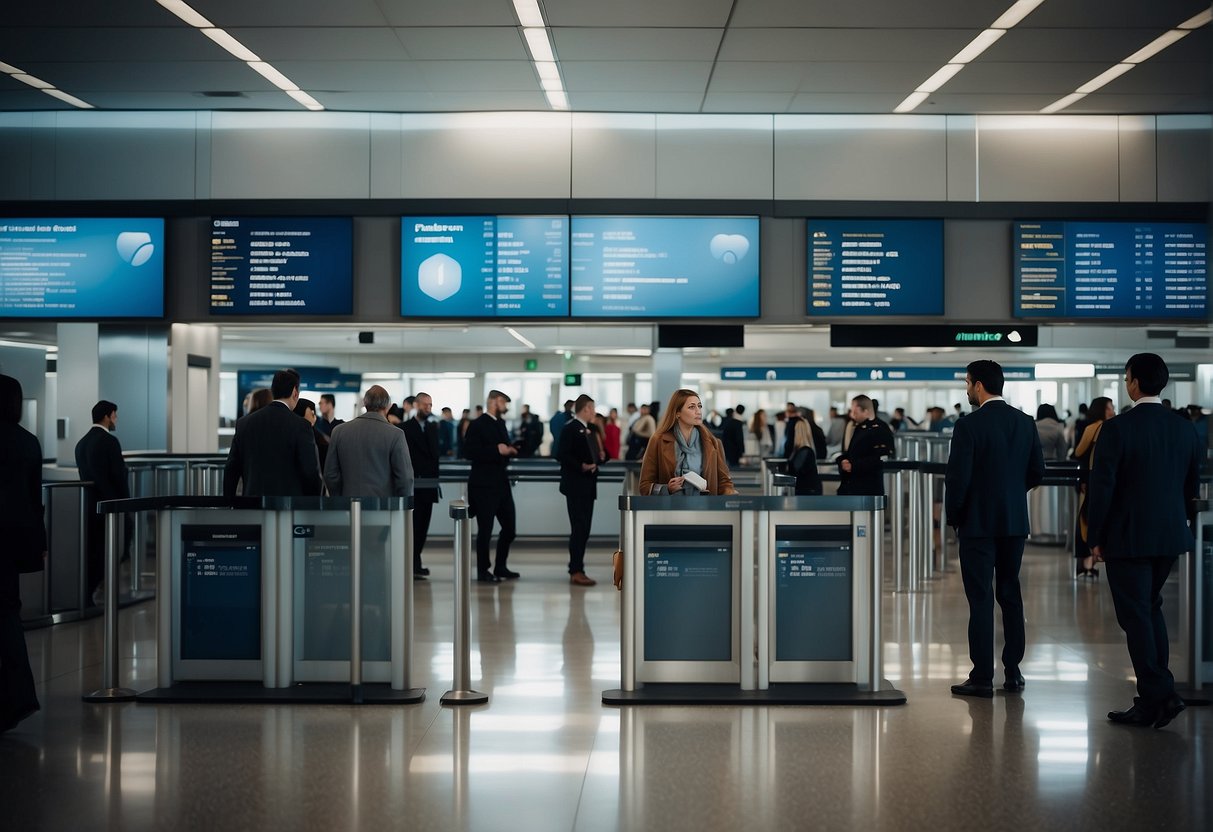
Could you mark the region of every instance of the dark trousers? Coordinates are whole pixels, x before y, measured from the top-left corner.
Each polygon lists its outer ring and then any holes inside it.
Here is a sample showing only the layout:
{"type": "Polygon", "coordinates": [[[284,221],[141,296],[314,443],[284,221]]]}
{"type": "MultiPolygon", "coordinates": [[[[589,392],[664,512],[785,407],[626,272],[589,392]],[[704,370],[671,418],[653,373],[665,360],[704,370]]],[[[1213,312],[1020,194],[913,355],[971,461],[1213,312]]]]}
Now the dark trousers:
{"type": "Polygon", "coordinates": [[[426,542],[433,511],[434,503],[427,500],[415,500],[413,512],[413,558],[414,570],[421,568],[422,564],[421,556],[426,542]]]}
{"type": "Polygon", "coordinates": [[[4,729],[9,723],[39,708],[33,675],[30,666],[21,614],[19,573],[9,564],[0,565],[0,730],[4,729]]]}
{"type": "Polygon", "coordinates": [[[569,550],[569,574],[584,572],[584,558],[591,529],[595,497],[591,495],[566,495],[566,502],[570,525],[569,550]]]}
{"type": "Polygon", "coordinates": [[[516,537],[516,523],[515,508],[510,486],[506,484],[501,486],[479,487],[469,487],[469,509],[477,522],[477,570],[482,573],[490,571],[490,546],[494,520],[501,524],[497,544],[494,572],[499,575],[506,571],[510,545],[516,537]]]}
{"type": "Polygon", "coordinates": [[[958,542],[963,582],[970,609],[968,632],[970,656],[974,668],[969,678],[981,682],[992,682],[994,671],[994,603],[996,599],[1002,610],[1004,641],[1002,660],[1004,671],[1017,669],[1024,655],[1026,642],[1023,606],[1019,576],[1025,541],[1024,537],[962,538],[958,542]]]}
{"type": "Polygon", "coordinates": [[[1162,610],[1161,591],[1177,559],[1171,558],[1116,558],[1105,561],[1105,572],[1113,600],[1118,623],[1126,635],[1128,649],[1136,675],[1139,695],[1150,707],[1156,707],[1175,694],[1174,679],[1168,667],[1169,659],[1168,634],[1162,610]]]}

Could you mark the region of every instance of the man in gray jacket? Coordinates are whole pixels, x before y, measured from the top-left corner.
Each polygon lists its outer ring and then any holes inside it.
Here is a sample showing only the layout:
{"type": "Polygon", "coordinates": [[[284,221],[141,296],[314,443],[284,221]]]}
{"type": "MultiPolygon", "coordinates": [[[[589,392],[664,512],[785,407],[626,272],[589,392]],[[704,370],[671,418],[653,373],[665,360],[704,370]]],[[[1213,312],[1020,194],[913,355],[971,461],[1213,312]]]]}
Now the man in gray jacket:
{"type": "Polygon", "coordinates": [[[387,421],[386,414],[391,404],[390,395],[382,386],[374,385],[368,389],[364,397],[365,413],[333,429],[323,478],[332,496],[365,497],[407,497],[413,495],[413,472],[405,435],[401,430],[387,421]]]}

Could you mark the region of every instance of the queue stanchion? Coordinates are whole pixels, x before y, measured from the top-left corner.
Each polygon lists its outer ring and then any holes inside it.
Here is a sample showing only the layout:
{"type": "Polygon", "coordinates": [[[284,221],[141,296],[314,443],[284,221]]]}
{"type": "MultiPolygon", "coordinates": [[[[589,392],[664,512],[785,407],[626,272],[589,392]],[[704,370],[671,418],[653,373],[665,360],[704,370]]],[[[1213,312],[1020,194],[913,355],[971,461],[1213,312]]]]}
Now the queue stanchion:
{"type": "Polygon", "coordinates": [[[1210,705],[1210,700],[1204,689],[1204,622],[1205,614],[1204,559],[1205,547],[1209,544],[1204,532],[1210,521],[1210,503],[1206,500],[1197,500],[1195,508],[1195,545],[1188,566],[1180,569],[1181,587],[1181,609],[1187,645],[1187,684],[1181,694],[1186,703],[1192,705],[1210,705]]]}
{"type": "Polygon", "coordinates": [[[362,704],[362,612],[361,579],[362,568],[361,555],[361,501],[355,497],[350,504],[350,572],[351,590],[350,613],[351,618],[350,635],[350,676],[351,698],[353,704],[362,704]]]}
{"type": "Polygon", "coordinates": [[[468,705],[483,704],[488,701],[488,695],[471,689],[470,636],[471,632],[470,599],[471,577],[471,519],[468,504],[465,500],[452,501],[449,509],[451,518],[455,521],[454,540],[454,633],[453,656],[453,688],[442,695],[439,702],[444,705],[468,705]]]}
{"type": "Polygon", "coordinates": [[[95,702],[133,701],[137,691],[119,686],[119,612],[118,603],[119,555],[118,534],[120,515],[116,512],[105,513],[105,550],[106,562],[104,628],[104,655],[102,687],[84,696],[84,701],[95,702]]]}
{"type": "Polygon", "coordinates": [[[921,541],[920,527],[922,523],[919,509],[921,502],[921,485],[922,479],[920,471],[916,469],[911,469],[909,477],[909,559],[908,565],[909,577],[908,589],[912,592],[918,591],[920,587],[921,541]]]}

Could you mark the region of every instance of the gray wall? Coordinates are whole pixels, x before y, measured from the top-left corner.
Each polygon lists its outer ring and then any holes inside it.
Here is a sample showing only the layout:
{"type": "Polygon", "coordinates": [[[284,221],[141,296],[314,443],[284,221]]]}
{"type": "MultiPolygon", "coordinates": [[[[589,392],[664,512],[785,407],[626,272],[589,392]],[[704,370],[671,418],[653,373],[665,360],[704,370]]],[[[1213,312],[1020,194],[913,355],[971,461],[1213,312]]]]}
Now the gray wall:
{"type": "Polygon", "coordinates": [[[164,326],[144,327],[103,325],[100,332],[99,347],[99,397],[116,403],[119,407],[118,427],[115,433],[125,451],[142,450],[162,450],[167,448],[168,414],[168,397],[165,392],[168,386],[168,328],[164,326]]]}

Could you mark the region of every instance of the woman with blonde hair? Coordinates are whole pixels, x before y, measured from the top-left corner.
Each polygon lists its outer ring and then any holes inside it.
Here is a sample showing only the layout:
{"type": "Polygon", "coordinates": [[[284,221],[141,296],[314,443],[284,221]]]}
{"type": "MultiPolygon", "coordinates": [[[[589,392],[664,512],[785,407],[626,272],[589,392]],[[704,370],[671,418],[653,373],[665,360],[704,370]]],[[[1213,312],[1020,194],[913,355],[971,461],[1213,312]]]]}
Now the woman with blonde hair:
{"type": "Polygon", "coordinates": [[[819,495],[823,493],[823,487],[817,467],[816,449],[808,420],[800,419],[794,422],[792,442],[792,451],[787,464],[787,472],[796,478],[795,494],[798,496],[819,495]]]}
{"type": "Polygon", "coordinates": [[[650,495],[655,486],[664,486],[669,493],[689,496],[697,494],[727,495],[736,493],[725,459],[722,445],[703,424],[703,406],[697,392],[681,388],[671,396],[663,417],[644,454],[640,477],[640,495],[650,495]],[[687,472],[698,474],[707,482],[702,492],[685,479],[687,472]]]}

